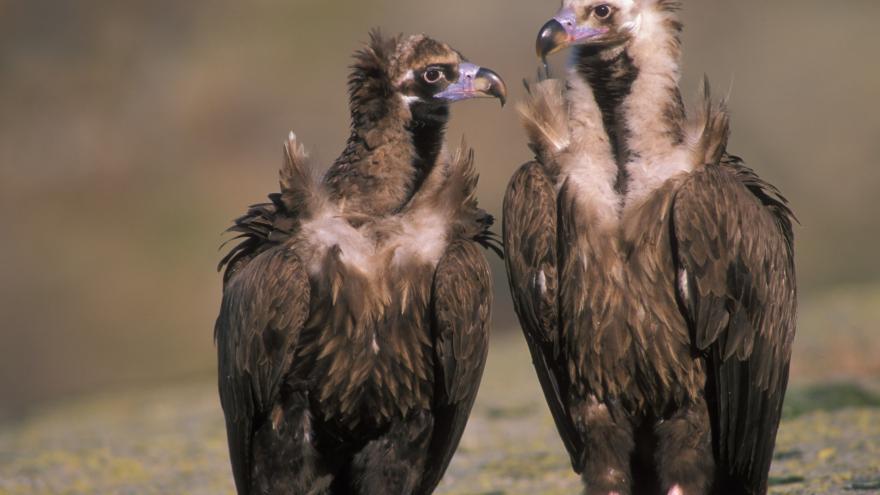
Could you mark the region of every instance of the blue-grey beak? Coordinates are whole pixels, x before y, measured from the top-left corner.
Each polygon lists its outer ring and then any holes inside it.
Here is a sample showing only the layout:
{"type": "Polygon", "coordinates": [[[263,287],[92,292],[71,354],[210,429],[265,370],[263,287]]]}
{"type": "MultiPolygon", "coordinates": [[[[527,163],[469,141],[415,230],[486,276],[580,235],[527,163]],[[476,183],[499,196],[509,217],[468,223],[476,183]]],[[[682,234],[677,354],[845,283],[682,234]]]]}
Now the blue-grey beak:
{"type": "Polygon", "coordinates": [[[587,26],[580,26],[575,11],[570,8],[564,8],[541,28],[536,43],[536,53],[541,60],[545,60],[547,56],[571,45],[583,42],[600,35],[607,33],[607,29],[603,28],[598,29],[587,26]]]}
{"type": "Polygon", "coordinates": [[[505,83],[499,75],[493,71],[468,62],[464,62],[459,65],[459,77],[443,91],[433,97],[451,102],[467,99],[483,97],[491,97],[498,98],[503,106],[506,101],[507,91],[505,83]]]}

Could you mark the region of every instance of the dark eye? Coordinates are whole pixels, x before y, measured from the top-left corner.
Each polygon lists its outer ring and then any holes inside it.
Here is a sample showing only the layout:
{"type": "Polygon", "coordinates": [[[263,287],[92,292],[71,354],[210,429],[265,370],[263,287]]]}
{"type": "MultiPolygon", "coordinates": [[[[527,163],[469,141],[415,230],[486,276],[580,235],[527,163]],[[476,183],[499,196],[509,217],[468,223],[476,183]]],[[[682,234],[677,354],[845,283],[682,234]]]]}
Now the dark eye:
{"type": "Polygon", "coordinates": [[[445,76],[442,70],[438,68],[430,68],[423,73],[423,78],[427,83],[433,84],[445,77],[445,76]]]}
{"type": "Polygon", "coordinates": [[[596,6],[593,10],[593,12],[598,19],[606,19],[610,16],[611,12],[611,7],[607,5],[603,4],[596,6]]]}

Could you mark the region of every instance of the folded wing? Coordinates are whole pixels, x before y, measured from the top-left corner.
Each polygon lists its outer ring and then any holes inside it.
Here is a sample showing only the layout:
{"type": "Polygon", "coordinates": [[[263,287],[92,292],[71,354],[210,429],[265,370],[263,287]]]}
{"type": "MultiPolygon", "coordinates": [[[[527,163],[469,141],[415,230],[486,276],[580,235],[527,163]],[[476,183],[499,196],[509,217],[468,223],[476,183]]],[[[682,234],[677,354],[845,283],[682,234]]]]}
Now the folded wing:
{"type": "Polygon", "coordinates": [[[434,412],[434,428],[428,454],[429,463],[419,485],[418,494],[430,494],[440,481],[459,443],[476,396],[488,352],[489,329],[492,295],[491,273],[485,257],[476,243],[468,240],[458,240],[450,245],[437,266],[433,283],[432,306],[432,321],[436,366],[436,385],[434,412]]]}
{"type": "Polygon", "coordinates": [[[719,165],[708,165],[692,174],[677,193],[673,209],[674,248],[679,271],[679,290],[695,347],[705,355],[708,374],[707,397],[713,424],[713,439],[720,486],[741,487],[751,493],[765,490],[788,377],[792,341],[795,331],[796,295],[791,211],[777,190],[763,181],[735,158],[727,158],[719,165]]]}
{"type": "Polygon", "coordinates": [[[217,344],[219,373],[219,392],[227,426],[228,442],[234,477],[239,493],[249,493],[252,455],[252,441],[255,430],[268,415],[291,364],[300,332],[308,316],[310,292],[307,274],[293,251],[284,245],[279,245],[257,255],[244,266],[240,266],[224,287],[223,300],[215,328],[215,339],[217,344]]]}
{"type": "Polygon", "coordinates": [[[559,355],[560,348],[558,300],[557,251],[557,214],[556,191],[543,166],[535,161],[520,168],[512,178],[504,200],[504,230],[505,257],[514,307],[522,326],[542,388],[559,432],[576,471],[580,469],[580,458],[583,448],[580,437],[568,413],[565,400],[568,392],[568,375],[559,355]]]}

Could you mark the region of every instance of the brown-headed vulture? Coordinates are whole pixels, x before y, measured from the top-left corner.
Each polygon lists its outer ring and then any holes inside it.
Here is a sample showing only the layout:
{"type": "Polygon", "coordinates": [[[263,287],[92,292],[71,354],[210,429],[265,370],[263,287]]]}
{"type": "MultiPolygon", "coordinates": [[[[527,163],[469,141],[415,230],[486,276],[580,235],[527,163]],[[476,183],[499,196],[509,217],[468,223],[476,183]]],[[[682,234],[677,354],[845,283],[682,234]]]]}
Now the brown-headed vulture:
{"type": "Polygon", "coordinates": [[[222,303],[215,329],[219,363],[219,391],[226,422],[233,473],[239,494],[428,494],[437,486],[458,444],[475,397],[486,358],[492,290],[489,268],[480,246],[499,248],[489,229],[493,219],[478,207],[474,191],[477,179],[470,149],[447,152],[443,139],[451,102],[479,96],[506,97],[505,85],[495,73],[467,62],[450,46],[423,36],[383,38],[375,32],[367,46],[357,53],[349,80],[352,131],[346,147],[321,180],[314,180],[306,154],[292,133],[286,144],[279,193],[270,195],[271,203],[255,205],[230,228],[243,238],[220,263],[225,269],[222,303]]]}
{"type": "Polygon", "coordinates": [[[541,58],[570,45],[574,47],[566,82],[550,79],[533,86],[521,112],[537,160],[520,167],[510,182],[504,204],[504,239],[508,272],[516,307],[543,390],[575,470],[580,474],[589,494],[651,494],[680,495],[765,493],[788,374],[795,324],[796,298],[791,211],[779,191],[726,151],[729,119],[723,104],[712,104],[707,87],[699,111],[687,118],[679,90],[681,25],[676,16],[677,2],[666,0],[564,0],[562,10],[540,30],[536,48],[541,58]]]}

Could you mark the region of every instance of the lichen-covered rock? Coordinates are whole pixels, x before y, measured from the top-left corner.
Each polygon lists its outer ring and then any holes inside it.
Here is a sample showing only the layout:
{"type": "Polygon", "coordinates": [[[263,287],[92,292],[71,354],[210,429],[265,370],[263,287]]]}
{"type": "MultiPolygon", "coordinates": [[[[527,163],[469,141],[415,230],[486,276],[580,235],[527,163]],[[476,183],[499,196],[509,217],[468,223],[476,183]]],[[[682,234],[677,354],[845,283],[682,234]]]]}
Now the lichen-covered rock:
{"type": "Polygon", "coordinates": [[[72,495],[76,494],[103,495],[234,494],[228,462],[222,416],[212,387],[206,384],[153,392],[123,394],[62,407],[45,414],[4,426],[0,431],[0,495],[72,495]]]}
{"type": "Polygon", "coordinates": [[[774,462],[771,472],[772,493],[787,494],[848,493],[880,493],[880,409],[844,409],[833,412],[817,411],[783,423],[779,434],[774,462]]]}
{"type": "MultiPolygon", "coordinates": [[[[234,495],[222,419],[214,384],[206,383],[149,392],[130,392],[58,407],[42,414],[0,427],[0,495],[168,495],[234,495]]],[[[572,471],[540,392],[525,348],[517,338],[503,337],[493,342],[485,377],[473,415],[459,449],[437,493],[451,495],[567,495],[581,493],[580,483],[572,471]]],[[[853,392],[849,385],[843,392],[828,393],[829,387],[795,389],[792,396],[798,407],[787,409],[788,417],[780,431],[770,493],[783,494],[880,494],[880,409],[871,408],[876,397],[853,392]]]]}

